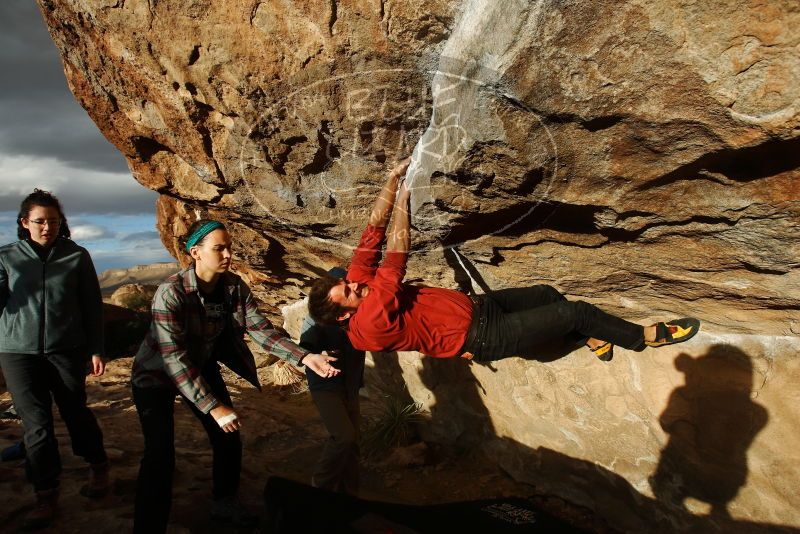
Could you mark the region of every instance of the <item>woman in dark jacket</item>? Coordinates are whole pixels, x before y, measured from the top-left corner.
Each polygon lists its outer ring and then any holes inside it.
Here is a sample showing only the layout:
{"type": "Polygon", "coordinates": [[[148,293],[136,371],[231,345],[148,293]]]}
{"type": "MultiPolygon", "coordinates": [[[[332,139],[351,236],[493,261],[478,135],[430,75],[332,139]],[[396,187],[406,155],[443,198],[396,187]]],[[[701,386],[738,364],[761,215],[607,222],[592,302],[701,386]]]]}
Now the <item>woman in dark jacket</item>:
{"type": "Polygon", "coordinates": [[[186,238],[185,249],[194,261],[192,265],[174,275],[160,285],[153,298],[151,326],[134,360],[132,376],[132,391],[144,436],[145,448],[138,479],[134,518],[134,533],[155,534],[166,532],[171,507],[172,479],[175,462],[174,437],[174,405],[176,395],[180,395],[207,432],[213,451],[213,503],[210,510],[212,518],[244,526],[253,524],[256,518],[240,505],[236,497],[240,479],[242,444],[239,434],[241,419],[235,411],[218,363],[222,363],[260,389],[254,358],[244,340],[245,333],[256,343],[273,355],[297,365],[305,365],[321,376],[330,377],[340,372],[329,363],[337,359],[321,354],[312,354],[295,344],[259,313],[248,286],[230,270],[232,257],[230,236],[222,223],[211,220],[198,220],[190,227],[186,238]]]}
{"type": "Polygon", "coordinates": [[[58,493],[61,464],[53,426],[52,399],[56,404],[69,433],[74,453],[84,458],[91,466],[89,483],[80,490],[87,497],[102,497],[108,489],[108,464],[101,431],[93,414],[86,405],[85,379],[87,361],[91,359],[92,375],[99,376],[104,372],[103,349],[102,301],[95,269],[87,251],[70,240],[70,231],[59,201],[49,192],[36,189],[22,202],[18,218],[19,241],[0,247],[0,362],[15,406],[23,422],[27,475],[36,493],[37,505],[25,518],[26,528],[38,528],[48,524],[53,520],[58,493]]]}

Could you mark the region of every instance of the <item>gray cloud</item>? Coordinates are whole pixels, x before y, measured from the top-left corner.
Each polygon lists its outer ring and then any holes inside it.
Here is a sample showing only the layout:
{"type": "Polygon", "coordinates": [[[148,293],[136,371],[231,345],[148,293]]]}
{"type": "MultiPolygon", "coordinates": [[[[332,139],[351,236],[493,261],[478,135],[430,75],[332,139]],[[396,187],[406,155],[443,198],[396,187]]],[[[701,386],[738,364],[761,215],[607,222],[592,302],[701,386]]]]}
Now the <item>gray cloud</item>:
{"type": "Polygon", "coordinates": [[[0,153],[49,157],[55,158],[67,165],[79,168],[111,172],[126,172],[127,168],[123,157],[102,135],[68,89],[58,54],[35,3],[30,0],[3,0],[0,4],[0,68],[3,73],[0,83],[0,116],[4,118],[0,126],[0,153]]]}
{"type": "Polygon", "coordinates": [[[51,191],[59,198],[68,217],[80,213],[115,213],[122,214],[153,213],[158,194],[138,184],[129,173],[115,173],[65,166],[59,161],[53,158],[26,156],[5,156],[0,152],[0,176],[2,180],[0,191],[0,211],[18,211],[21,200],[36,187],[51,191]]]}
{"type": "Polygon", "coordinates": [[[78,224],[76,225],[70,225],[70,231],[72,239],[77,240],[75,241],[102,239],[115,237],[115,233],[101,226],[92,224],[78,224]]]}
{"type": "Polygon", "coordinates": [[[155,204],[158,194],[138,184],[130,174],[123,156],[105,139],[68,89],[58,53],[35,3],[31,0],[0,0],[0,102],[0,245],[17,239],[15,216],[22,199],[36,187],[52,191],[62,202],[76,241],[88,248],[99,270],[172,260],[153,231],[155,204]]]}
{"type": "Polygon", "coordinates": [[[160,237],[157,231],[143,231],[132,233],[124,236],[119,240],[122,242],[139,242],[157,240],[160,242],[160,237]]]}

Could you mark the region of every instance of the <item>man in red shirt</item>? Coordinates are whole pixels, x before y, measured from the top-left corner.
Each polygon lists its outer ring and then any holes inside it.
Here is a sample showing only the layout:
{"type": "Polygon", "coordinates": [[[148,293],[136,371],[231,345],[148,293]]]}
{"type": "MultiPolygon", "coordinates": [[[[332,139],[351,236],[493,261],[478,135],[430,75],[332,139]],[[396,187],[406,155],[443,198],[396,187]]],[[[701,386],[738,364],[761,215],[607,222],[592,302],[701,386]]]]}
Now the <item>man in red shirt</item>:
{"type": "Polygon", "coordinates": [[[484,361],[494,360],[514,355],[531,355],[537,345],[555,338],[570,335],[581,337],[600,360],[610,361],[614,344],[633,350],[678,343],[690,339],[699,330],[699,320],[683,319],[643,327],[606,313],[595,306],[581,301],[569,301],[555,289],[545,285],[506,289],[471,297],[456,290],[403,284],[410,243],[409,192],[401,182],[410,161],[406,160],[391,171],[370,215],[368,224],[355,251],[345,280],[325,276],[314,282],[309,297],[309,313],[321,324],[346,323],[347,335],[357,350],[382,351],[414,350],[433,357],[462,357],[484,361]],[[386,240],[386,253],[381,264],[381,250],[386,240]]]}

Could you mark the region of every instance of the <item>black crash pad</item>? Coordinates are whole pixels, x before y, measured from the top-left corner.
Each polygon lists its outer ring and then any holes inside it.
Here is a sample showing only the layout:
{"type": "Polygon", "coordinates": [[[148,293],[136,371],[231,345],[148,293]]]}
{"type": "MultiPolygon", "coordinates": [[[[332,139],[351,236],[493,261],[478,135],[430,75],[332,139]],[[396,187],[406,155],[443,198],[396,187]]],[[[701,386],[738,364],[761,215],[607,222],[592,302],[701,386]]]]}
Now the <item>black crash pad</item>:
{"type": "Polygon", "coordinates": [[[271,532],[278,533],[318,532],[333,533],[380,533],[384,534],[471,533],[513,534],[530,533],[580,533],[585,532],[539,509],[528,499],[514,497],[418,506],[365,500],[331,492],[279,477],[270,477],[265,485],[264,498],[271,532]]]}

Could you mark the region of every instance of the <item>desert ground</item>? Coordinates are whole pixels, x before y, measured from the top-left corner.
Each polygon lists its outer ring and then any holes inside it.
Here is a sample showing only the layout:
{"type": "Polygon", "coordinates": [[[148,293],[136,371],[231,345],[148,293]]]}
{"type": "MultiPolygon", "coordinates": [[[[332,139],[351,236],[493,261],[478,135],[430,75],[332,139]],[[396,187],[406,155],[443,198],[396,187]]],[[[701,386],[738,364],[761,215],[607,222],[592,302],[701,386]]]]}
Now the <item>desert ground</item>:
{"type": "MultiPolygon", "coordinates": [[[[132,358],[119,358],[110,362],[103,377],[87,377],[88,402],[100,422],[113,468],[113,491],[102,500],[89,500],[79,495],[79,489],[89,472],[82,459],[72,455],[66,428],[56,416],[56,428],[63,465],[59,516],[53,526],[40,533],[115,533],[131,531],[137,468],[144,447],[137,416],[130,394],[129,379],[132,358]]],[[[608,532],[598,519],[557,499],[536,494],[535,488],[514,481],[475,452],[440,450],[435,445],[418,442],[399,451],[395,450],[363,462],[361,497],[401,503],[425,504],[513,495],[532,497],[549,510],[598,532],[608,532]]],[[[271,474],[307,483],[327,435],[307,392],[291,393],[273,385],[271,366],[259,369],[264,390],[260,392],[225,369],[224,374],[236,406],[243,418],[244,461],[240,493],[240,499],[256,513],[263,509],[262,498],[264,483],[271,474]]],[[[265,517],[258,527],[250,529],[233,528],[210,520],[207,512],[211,501],[211,451],[202,428],[182,402],[176,398],[176,447],[177,459],[170,533],[269,532],[265,517]]],[[[33,492],[25,480],[24,461],[0,463],[0,532],[21,531],[22,518],[33,502],[33,492]]],[[[6,447],[20,440],[23,432],[19,420],[1,419],[0,424],[0,447],[6,447]]],[[[378,403],[375,399],[361,398],[366,421],[376,413],[378,403]]],[[[0,407],[5,409],[10,403],[10,395],[5,392],[0,395],[0,407]]]]}

